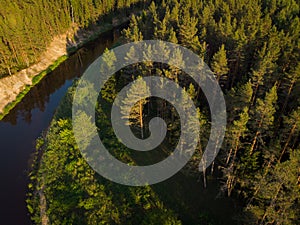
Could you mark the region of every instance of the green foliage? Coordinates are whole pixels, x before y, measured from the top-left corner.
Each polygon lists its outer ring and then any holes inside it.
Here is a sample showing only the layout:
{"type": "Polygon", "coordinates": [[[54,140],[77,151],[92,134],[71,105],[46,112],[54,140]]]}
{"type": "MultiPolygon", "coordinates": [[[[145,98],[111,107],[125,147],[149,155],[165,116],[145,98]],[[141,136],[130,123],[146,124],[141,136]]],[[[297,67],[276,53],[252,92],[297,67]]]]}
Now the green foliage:
{"type": "Polygon", "coordinates": [[[201,47],[198,36],[197,35],[198,30],[197,27],[198,19],[194,17],[191,17],[188,12],[189,12],[187,8],[185,8],[187,9],[181,13],[183,13],[183,17],[179,25],[179,39],[182,45],[189,48],[199,54],[201,47]]]}
{"type": "MultiPolygon", "coordinates": [[[[73,134],[71,120],[68,113],[60,108],[65,106],[63,101],[58,110],[61,118],[57,116],[52,122],[47,134],[43,141],[43,153],[38,170],[36,171],[37,183],[35,187],[38,190],[27,200],[28,204],[28,209],[33,213],[32,218],[35,223],[41,224],[40,206],[46,208],[46,215],[53,224],[145,224],[155,224],[163,222],[162,224],[181,224],[176,215],[171,209],[166,208],[153,190],[149,186],[141,187],[128,187],[111,182],[100,177],[93,171],[82,156],[75,142],[73,134]],[[39,193],[43,193],[47,200],[45,205],[41,205],[39,201],[40,197],[39,193]]],[[[97,109],[102,122],[98,124],[100,130],[109,129],[105,123],[103,123],[106,116],[102,110],[97,109]]],[[[90,134],[93,128],[89,128],[82,130],[83,139],[87,144],[92,137],[90,134]]],[[[122,148],[118,143],[110,143],[107,139],[105,143],[116,147],[122,160],[129,156],[121,155],[119,150],[122,148]]],[[[64,100],[67,102],[71,100],[74,88],[70,88],[68,93],[64,100]]],[[[77,118],[87,125],[88,120],[87,116],[83,113],[77,118]]],[[[108,135],[113,131],[106,132],[108,135]]],[[[72,109],[68,107],[68,112],[72,109]]]]}
{"type": "Polygon", "coordinates": [[[119,9],[119,13],[123,7],[128,7],[139,2],[138,0],[120,1],[111,0],[107,1],[93,0],[66,0],[62,1],[58,0],[22,1],[13,0],[8,2],[4,0],[0,0],[0,78],[6,76],[13,74],[41,60],[40,57],[54,36],[64,33],[72,27],[86,28],[99,21],[100,19],[109,14],[115,14],[119,9]]]}
{"type": "Polygon", "coordinates": [[[146,215],[141,224],[144,225],[156,225],[159,221],[159,224],[164,225],[181,225],[182,223],[178,219],[174,218],[174,216],[171,212],[166,210],[164,211],[163,211],[159,209],[154,209],[146,215]]]}
{"type": "Polygon", "coordinates": [[[128,125],[134,125],[140,127],[141,133],[142,138],[144,133],[143,114],[143,109],[146,103],[147,103],[147,99],[142,99],[137,103],[136,104],[136,99],[137,99],[141,96],[150,96],[151,94],[149,88],[146,83],[147,82],[143,81],[139,76],[138,78],[132,86],[126,96],[124,100],[120,103],[118,103],[121,111],[122,117],[122,119],[126,120],[128,125]]]}
{"type": "Polygon", "coordinates": [[[134,14],[131,18],[130,23],[130,25],[128,29],[124,30],[124,34],[128,41],[132,42],[136,42],[142,40],[143,38],[143,36],[140,30],[139,29],[138,24],[138,20],[136,16],[134,14]]]}
{"type": "MultiPolygon", "coordinates": [[[[103,99],[110,103],[113,103],[113,101],[115,98],[117,94],[116,91],[116,79],[115,75],[111,77],[110,78],[106,83],[105,82],[103,89],[102,87],[101,94],[103,99]]],[[[114,69],[114,64],[116,61],[117,60],[115,54],[107,49],[105,49],[103,57],[104,63],[104,65],[101,65],[100,71],[103,73],[106,73],[107,69],[114,69]]]]}
{"type": "MultiPolygon", "coordinates": [[[[258,186],[255,180],[256,174],[262,174],[267,168],[276,166],[285,161],[299,144],[299,127],[298,122],[299,113],[297,109],[299,105],[299,30],[299,4],[292,0],[288,1],[195,1],[186,0],[182,1],[167,1],[160,4],[152,3],[149,9],[150,13],[137,24],[145,39],[157,38],[181,44],[197,53],[209,63],[225,91],[228,111],[228,128],[224,145],[217,161],[223,173],[221,178],[228,195],[237,194],[246,202],[256,195],[258,186]]],[[[175,67],[170,66],[158,69],[160,75],[171,79],[188,88],[191,84],[190,80],[182,78],[186,75],[175,67]]],[[[190,87],[188,91],[197,105],[202,102],[201,115],[208,111],[200,91],[195,92],[195,87],[190,87]]],[[[160,115],[167,120],[171,110],[159,103],[160,115]]],[[[285,224],[294,224],[294,222],[284,222],[278,217],[274,217],[264,223],[285,224]]],[[[182,63],[183,59],[179,52],[169,56],[176,64],[182,63]]],[[[169,125],[169,131],[176,132],[180,126],[176,120],[169,125]]],[[[264,202],[255,206],[262,214],[268,203],[264,202]]],[[[205,128],[209,122],[205,114],[203,124],[205,128]]],[[[260,222],[248,220],[245,224],[256,224],[260,222]]],[[[202,155],[196,153],[193,157],[193,162],[202,155]]],[[[168,50],[163,54],[168,56],[168,50]]],[[[184,99],[179,99],[184,105],[184,99]]]]}
{"type": "Polygon", "coordinates": [[[299,178],[300,154],[299,150],[295,150],[290,155],[290,159],[283,163],[278,163],[274,168],[267,171],[267,173],[262,176],[258,176],[256,182],[260,183],[250,204],[247,206],[246,211],[252,213],[253,217],[252,219],[254,224],[268,224],[274,221],[278,224],[297,224],[297,215],[299,215],[299,201],[300,193],[299,178]]]}
{"type": "MultiPolygon", "coordinates": [[[[300,126],[299,121],[299,36],[300,32],[299,11],[299,3],[293,0],[282,1],[226,0],[203,1],[199,0],[167,1],[152,2],[148,10],[141,13],[141,16],[132,16],[129,27],[122,33],[126,42],[139,41],[143,39],[162,39],[183,45],[196,53],[209,64],[219,80],[221,78],[227,104],[228,122],[226,137],[219,155],[213,164],[218,172],[213,175],[219,178],[222,192],[241,200],[243,212],[239,222],[243,224],[296,224],[299,220],[299,137],[300,126]]],[[[50,200],[47,212],[52,223],[96,224],[181,224],[172,210],[164,206],[151,187],[131,188],[115,185],[95,175],[80,156],[72,135],[69,120],[65,117],[62,121],[56,118],[49,131],[45,141],[47,149],[43,157],[39,175],[40,180],[44,179],[45,193],[50,200]]],[[[191,119],[181,124],[174,108],[164,101],[159,100],[135,102],[140,93],[150,94],[144,82],[139,82],[120,104],[125,119],[129,119],[132,128],[140,128],[143,137],[144,118],[158,116],[163,118],[168,126],[169,139],[172,146],[177,143],[181,127],[188,127],[200,121],[200,143],[192,159],[189,174],[199,175],[197,166],[200,161],[209,133],[209,108],[201,91],[186,74],[175,66],[185,63],[182,53],[178,50],[171,53],[162,43],[159,49],[147,48],[144,53],[146,57],[149,52],[158,53],[169,59],[173,66],[150,62],[134,64],[124,69],[108,81],[101,93],[104,100],[110,104],[117,93],[116,89],[140,76],[157,75],[167,77],[185,88],[198,109],[198,119],[191,119]],[[129,103],[135,106],[128,109],[129,103]],[[131,114],[124,113],[131,110],[131,114]],[[134,100],[129,100],[130,95],[134,100]]],[[[97,126],[105,134],[104,143],[110,146],[118,159],[133,163],[130,153],[116,141],[107,121],[109,110],[101,108],[101,101],[99,101],[97,126]]],[[[13,70],[4,63],[26,62],[26,56],[10,54],[18,41],[8,43],[0,38],[2,61],[1,71],[13,70]]],[[[19,18],[9,17],[5,18],[9,27],[15,27],[19,18]]],[[[136,59],[136,51],[133,47],[126,55],[126,59],[136,59]]],[[[184,108],[187,101],[186,95],[175,96],[184,108]]],[[[112,66],[115,59],[114,55],[109,55],[104,66],[112,66]]],[[[214,222],[203,215],[200,219],[202,224],[210,224],[214,222]]],[[[88,23],[82,14],[77,19],[84,27],[88,23]]],[[[79,7],[73,0],[74,16],[80,14],[79,7]]],[[[117,1],[117,7],[131,5],[126,1],[117,1]]],[[[184,150],[189,147],[189,141],[182,146],[184,150]]],[[[60,111],[67,115],[71,114],[65,109],[60,111]]],[[[85,7],[88,16],[93,12],[85,7]]],[[[202,177],[206,186],[205,170],[202,177]]],[[[90,119],[82,115],[83,122],[90,119]]],[[[82,95],[82,102],[87,101],[82,95]]],[[[89,131],[82,131],[88,135],[89,131]]]]}
{"type": "Polygon", "coordinates": [[[222,45],[217,53],[215,53],[212,60],[211,67],[213,71],[216,75],[218,82],[222,76],[227,74],[229,71],[228,65],[227,64],[227,60],[225,47],[226,46],[222,45]]]}

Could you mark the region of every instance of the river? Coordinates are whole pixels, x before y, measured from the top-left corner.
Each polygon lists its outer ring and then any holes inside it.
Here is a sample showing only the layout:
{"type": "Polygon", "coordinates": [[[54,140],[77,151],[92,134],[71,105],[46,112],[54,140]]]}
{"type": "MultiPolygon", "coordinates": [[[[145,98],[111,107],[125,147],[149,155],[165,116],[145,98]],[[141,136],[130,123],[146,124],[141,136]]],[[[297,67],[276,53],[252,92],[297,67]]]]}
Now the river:
{"type": "Polygon", "coordinates": [[[0,225],[27,225],[31,224],[25,202],[28,182],[27,174],[30,167],[31,157],[35,150],[35,139],[40,136],[42,131],[46,130],[61,99],[65,94],[69,86],[71,86],[73,79],[81,76],[84,71],[97,57],[101,55],[106,47],[110,48],[115,42],[119,34],[119,28],[103,34],[99,38],[80,49],[52,72],[45,76],[41,82],[30,90],[30,91],[22,100],[0,123],[1,150],[0,167],[0,175],[1,179],[0,192],[0,198],[1,202],[0,211],[0,225]]]}
{"type": "MultiPolygon", "coordinates": [[[[119,34],[119,29],[114,30],[101,35],[98,39],[86,45],[71,56],[57,68],[52,72],[45,76],[41,82],[30,90],[30,91],[24,98],[0,123],[1,148],[0,169],[1,178],[0,193],[1,206],[0,213],[0,225],[30,225],[31,223],[25,203],[28,182],[28,178],[27,174],[30,167],[32,156],[35,150],[35,140],[40,136],[42,132],[47,130],[56,108],[75,78],[80,77],[86,68],[99,56],[100,56],[106,47],[110,48],[115,44],[119,34]]],[[[223,224],[233,224],[232,217],[239,208],[237,203],[231,199],[227,198],[217,198],[219,190],[216,180],[208,181],[208,189],[203,189],[201,182],[197,182],[194,178],[183,176],[180,172],[173,177],[158,185],[153,186],[154,190],[159,194],[161,199],[168,203],[171,208],[174,207],[184,209],[178,213],[185,224],[193,224],[202,211],[206,211],[211,217],[215,218],[223,224]],[[165,190],[168,190],[167,195],[165,190]]]]}

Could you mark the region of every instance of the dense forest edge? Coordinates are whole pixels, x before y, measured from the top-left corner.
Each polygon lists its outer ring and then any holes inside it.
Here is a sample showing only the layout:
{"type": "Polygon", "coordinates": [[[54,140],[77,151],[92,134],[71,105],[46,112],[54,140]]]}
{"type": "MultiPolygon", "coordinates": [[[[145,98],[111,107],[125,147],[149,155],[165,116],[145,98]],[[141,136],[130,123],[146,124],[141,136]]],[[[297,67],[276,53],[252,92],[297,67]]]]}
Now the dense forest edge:
{"type": "Polygon", "coordinates": [[[114,2],[114,1],[108,3],[102,9],[96,1],[84,3],[80,1],[65,2],[57,1],[51,1],[27,2],[19,3],[12,1],[8,4],[5,2],[0,2],[1,9],[0,14],[0,88],[1,86],[0,96],[2,100],[0,104],[0,121],[13,108],[17,105],[33,86],[34,86],[45,76],[56,68],[72,54],[78,49],[89,42],[95,40],[99,35],[123,24],[129,21],[129,13],[137,13],[146,6],[146,3],[139,3],[139,1],[114,2]],[[58,14],[54,5],[58,7],[64,7],[63,11],[58,14]],[[27,12],[32,12],[29,16],[27,12]],[[43,24],[38,22],[43,20],[43,24]],[[82,15],[84,11],[86,15],[82,15]]]}
{"type": "MultiPolygon", "coordinates": [[[[80,153],[74,138],[72,128],[71,108],[74,92],[78,82],[76,81],[70,88],[57,109],[48,130],[36,142],[36,152],[33,159],[32,170],[29,175],[31,181],[28,187],[27,206],[34,224],[144,224],[165,224],[180,225],[184,221],[188,224],[208,224],[215,225],[236,224],[229,215],[234,216],[234,212],[239,212],[239,206],[232,201],[224,201],[220,198],[216,199],[218,185],[213,177],[208,179],[208,186],[212,185],[212,192],[204,189],[201,182],[182,173],[176,175],[173,179],[157,185],[141,187],[130,187],[114,183],[102,177],[92,170],[80,153]],[[224,210],[225,212],[218,211],[214,212],[216,205],[224,204],[237,209],[224,210]],[[182,191],[187,189],[191,191],[190,195],[182,195],[182,191]],[[211,204],[210,208],[205,204],[211,204]],[[206,196],[201,196],[204,192],[206,196]],[[201,198],[195,197],[196,194],[201,198]]],[[[105,107],[103,112],[101,108],[97,108],[98,125],[102,131],[109,131],[106,142],[119,160],[134,162],[129,151],[111,137],[112,130],[108,121],[109,115],[109,109],[105,107]]],[[[112,93],[107,93],[107,98],[112,93]]],[[[83,114],[81,119],[86,119],[83,114]]]]}
{"type": "MultiPolygon", "coordinates": [[[[181,173],[199,183],[208,189],[210,180],[217,180],[218,193],[214,197],[224,199],[233,199],[241,205],[229,222],[220,221],[210,213],[203,211],[191,215],[191,205],[176,205],[184,202],[183,197],[191,190],[178,187],[179,196],[169,196],[157,186],[150,186],[134,188],[118,185],[108,181],[97,174],[92,170],[81,155],[75,142],[72,130],[71,113],[72,96],[76,82],[60,105],[48,131],[37,142],[37,158],[35,167],[30,176],[32,181],[29,185],[28,208],[35,223],[40,224],[206,224],[248,224],[267,224],[298,225],[300,220],[300,81],[300,36],[299,3],[293,0],[280,1],[270,0],[257,1],[251,0],[195,0],[165,0],[161,2],[152,2],[147,9],[138,16],[131,16],[129,28],[123,31],[124,42],[128,42],[152,39],[159,39],[177,43],[194,51],[210,66],[224,92],[227,105],[227,130],[225,139],[219,155],[207,170],[199,174],[197,167],[206,144],[210,126],[209,109],[201,89],[178,68],[163,64],[147,62],[131,65],[118,72],[108,81],[99,98],[96,112],[99,135],[119,160],[135,164],[138,160],[114,136],[109,120],[110,106],[121,87],[141,76],[156,75],[166,77],[185,87],[197,106],[201,125],[200,142],[195,155],[181,173]],[[44,194],[46,205],[41,205],[40,192],[44,194]],[[47,219],[42,220],[41,212],[45,213],[47,219]]],[[[139,123],[139,118],[149,119],[154,116],[161,116],[168,125],[170,134],[161,149],[165,150],[177,141],[180,124],[173,107],[157,99],[145,99],[142,103],[135,106],[130,117],[132,129],[138,136],[148,131],[147,123],[139,123]],[[151,106],[159,106],[159,111],[151,110],[151,106]]],[[[88,130],[89,118],[83,112],[78,118],[88,126],[84,132],[87,142],[93,138],[88,130]]],[[[140,87],[130,94],[138,95],[139,91],[150,92],[141,81],[140,87]]],[[[173,60],[183,61],[181,52],[177,52],[169,57],[173,60]]],[[[106,58],[106,66],[112,65],[116,58],[113,54],[106,58]]],[[[134,58],[136,53],[134,49],[128,52],[127,58],[134,58]]],[[[167,47],[162,45],[160,50],[169,55],[167,47]]],[[[184,105],[185,99],[180,94],[177,99],[184,105]]],[[[125,100],[119,107],[125,107],[130,103],[125,100]]]]}

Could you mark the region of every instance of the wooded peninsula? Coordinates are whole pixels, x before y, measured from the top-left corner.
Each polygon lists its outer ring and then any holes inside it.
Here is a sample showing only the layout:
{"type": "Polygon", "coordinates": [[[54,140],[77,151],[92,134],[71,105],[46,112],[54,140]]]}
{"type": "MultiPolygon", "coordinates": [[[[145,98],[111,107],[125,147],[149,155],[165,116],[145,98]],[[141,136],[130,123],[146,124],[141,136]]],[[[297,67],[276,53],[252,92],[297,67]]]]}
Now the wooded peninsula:
{"type": "MultiPolygon", "coordinates": [[[[186,121],[185,126],[200,123],[200,141],[190,161],[176,176],[158,184],[139,187],[124,186],[105,179],[92,169],[81,154],[74,137],[72,125],[72,104],[74,92],[79,81],[75,80],[60,104],[48,129],[36,142],[36,155],[30,177],[27,205],[34,224],[81,224],[176,225],[182,224],[193,225],[249,224],[258,225],[300,225],[300,38],[299,1],[291,0],[165,0],[161,1],[135,0],[29,0],[5,2],[0,10],[0,77],[9,76],[37,62],[54,36],[64,33],[72,27],[87,29],[118,16],[130,16],[130,23],[121,33],[118,45],[145,40],[162,40],[181,45],[193,51],[211,68],[225,96],[227,111],[227,126],[224,141],[217,157],[211,165],[202,172],[197,169],[209,138],[211,125],[210,109],[204,93],[194,80],[178,67],[154,62],[135,63],[115,73],[105,84],[99,95],[96,110],[96,123],[99,137],[115,158],[130,165],[147,165],[155,163],[169,156],[178,142],[182,125],[178,113],[173,106],[163,99],[151,97],[135,103],[129,116],[124,113],[122,119],[127,119],[133,133],[141,139],[149,136],[149,121],[156,116],[162,118],[167,123],[167,135],[162,144],[152,151],[137,153],[123,145],[114,133],[110,119],[112,105],[117,95],[124,86],[142,77],[155,76],[164,77],[180,85],[187,92],[197,108],[197,119],[186,121]]],[[[119,106],[122,113],[141,94],[152,94],[145,82],[140,81],[119,106]]],[[[80,132],[84,133],[87,144],[91,143],[93,126],[89,117],[83,112],[76,118],[85,125],[80,132]]],[[[149,51],[157,51],[176,62],[184,61],[182,51],[171,52],[163,43],[160,49],[146,49],[144,55],[149,51]]],[[[111,67],[117,58],[111,51],[105,58],[105,66],[111,67]]],[[[176,97],[184,108],[187,100],[184,94],[167,93],[176,97]]],[[[135,59],[138,53],[133,49],[126,54],[127,59],[135,59]]],[[[189,146],[188,142],[183,144],[183,148],[189,146]]],[[[83,104],[87,99],[82,95],[83,104]]]]}

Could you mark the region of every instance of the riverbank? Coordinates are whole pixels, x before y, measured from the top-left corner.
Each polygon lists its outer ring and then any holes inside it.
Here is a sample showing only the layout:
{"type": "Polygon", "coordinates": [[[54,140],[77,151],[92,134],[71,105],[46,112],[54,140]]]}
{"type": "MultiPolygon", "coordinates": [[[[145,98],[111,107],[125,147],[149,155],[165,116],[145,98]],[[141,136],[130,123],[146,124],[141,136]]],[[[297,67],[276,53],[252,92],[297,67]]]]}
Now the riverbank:
{"type": "MultiPolygon", "coordinates": [[[[180,172],[166,181],[151,186],[139,187],[132,187],[120,185],[109,181],[99,176],[89,167],[76,146],[72,131],[71,116],[72,101],[76,83],[73,83],[60,103],[47,131],[37,141],[36,151],[31,172],[27,205],[32,220],[37,224],[45,225],[65,219],[65,224],[96,224],[87,221],[93,214],[100,213],[94,221],[112,224],[158,224],[162,221],[172,221],[175,225],[190,224],[212,224],[216,225],[235,224],[231,218],[238,209],[234,200],[219,196],[219,185],[214,179],[208,179],[208,189],[203,188],[202,182],[197,182],[197,178],[180,172]]],[[[116,154],[123,161],[132,159],[129,153],[125,149],[109,136],[105,143],[117,149],[116,154]]],[[[99,129],[105,134],[111,134],[111,127],[107,124],[108,114],[98,108],[97,111],[101,120],[98,120],[99,129]]],[[[144,158],[150,159],[151,153],[144,158]]]]}
{"type": "Polygon", "coordinates": [[[82,30],[74,26],[67,33],[55,37],[48,47],[46,51],[42,54],[40,62],[31,66],[30,67],[8,77],[0,79],[0,120],[2,120],[24,97],[30,90],[34,86],[40,82],[44,77],[56,68],[70,56],[73,53],[88,43],[96,39],[100,35],[121,25],[129,21],[129,17],[123,17],[125,16],[113,18],[110,22],[103,23],[99,25],[93,25],[90,29],[82,30]]]}

